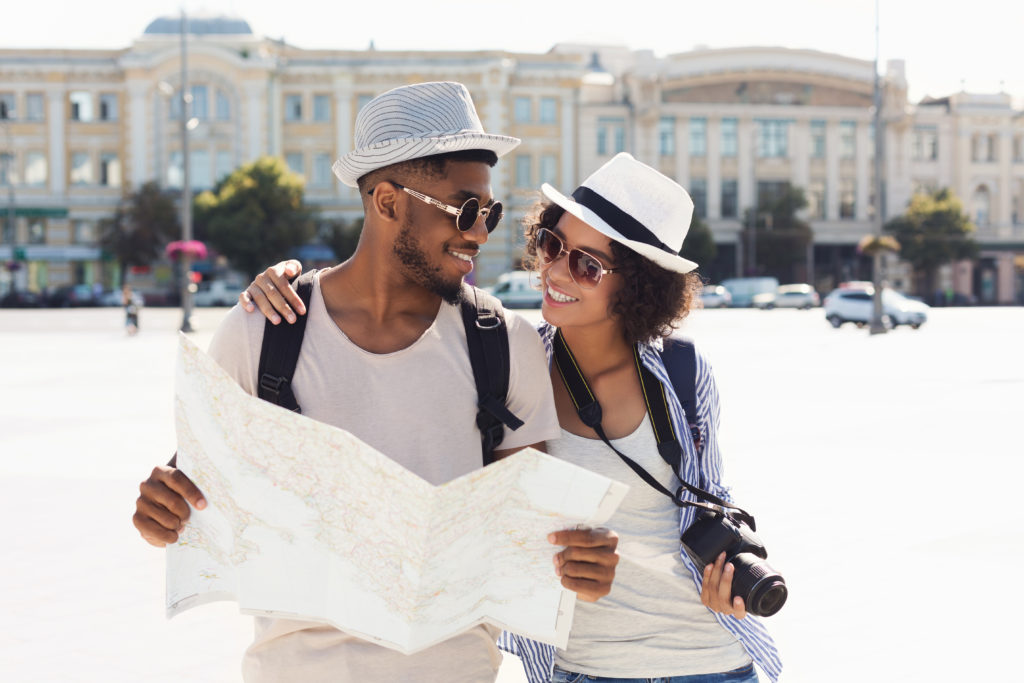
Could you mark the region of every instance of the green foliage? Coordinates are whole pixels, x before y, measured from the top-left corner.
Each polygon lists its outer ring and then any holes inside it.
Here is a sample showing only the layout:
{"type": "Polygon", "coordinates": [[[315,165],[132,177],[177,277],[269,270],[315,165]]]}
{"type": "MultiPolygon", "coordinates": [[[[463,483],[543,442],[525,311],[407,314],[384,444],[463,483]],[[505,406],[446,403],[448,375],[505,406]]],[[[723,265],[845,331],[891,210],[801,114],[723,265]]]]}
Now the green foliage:
{"type": "Polygon", "coordinates": [[[203,192],[195,199],[196,233],[206,238],[235,268],[255,277],[266,265],[286,257],[292,249],[307,242],[313,233],[313,210],[304,203],[304,186],[301,177],[290,172],[282,160],[275,157],[263,157],[236,170],[218,183],[212,191],[203,192]]]}
{"type": "Polygon", "coordinates": [[[161,190],[157,183],[150,181],[133,193],[125,196],[113,216],[99,221],[100,241],[103,249],[111,254],[119,263],[123,274],[126,267],[149,265],[161,255],[164,247],[168,242],[179,237],[180,229],[178,212],[172,197],[161,190]]]}
{"type": "Polygon", "coordinates": [[[330,220],[321,224],[320,237],[324,244],[331,248],[339,262],[345,261],[353,255],[357,247],[363,225],[363,217],[350,222],[340,219],[330,220]]]}
{"type": "Polygon", "coordinates": [[[706,273],[707,269],[712,265],[717,254],[717,250],[712,233],[707,224],[694,214],[680,253],[681,256],[697,263],[701,271],[706,273]]]}
{"type": "MultiPolygon", "coordinates": [[[[793,280],[794,267],[805,262],[807,257],[807,249],[813,238],[813,233],[808,223],[798,218],[797,213],[808,206],[808,202],[802,189],[787,184],[785,190],[775,196],[763,196],[759,198],[757,219],[755,224],[756,262],[760,273],[777,276],[781,281],[793,280]]],[[[744,221],[747,249],[751,246],[750,232],[751,210],[747,209],[744,215],[744,221]]]]}
{"type": "Polygon", "coordinates": [[[905,213],[889,221],[884,227],[885,231],[893,235],[901,246],[901,258],[910,263],[914,268],[926,274],[929,288],[933,287],[935,275],[939,267],[954,260],[973,258],[979,249],[973,238],[975,227],[963,212],[960,200],[946,187],[931,193],[920,193],[913,196],[905,213]]]}

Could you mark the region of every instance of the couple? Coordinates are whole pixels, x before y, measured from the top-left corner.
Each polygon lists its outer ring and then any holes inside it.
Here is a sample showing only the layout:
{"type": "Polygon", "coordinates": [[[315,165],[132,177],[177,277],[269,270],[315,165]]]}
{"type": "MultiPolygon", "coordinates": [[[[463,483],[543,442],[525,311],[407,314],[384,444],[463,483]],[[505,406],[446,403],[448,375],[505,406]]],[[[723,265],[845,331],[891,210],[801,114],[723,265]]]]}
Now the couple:
{"type": "MultiPolygon", "coordinates": [[[[683,681],[753,681],[752,659],[774,679],[781,667],[774,648],[759,622],[744,615],[743,601],[731,601],[731,568],[720,559],[701,575],[679,546],[679,532],[693,521],[690,507],[681,510],[638,480],[578,417],[565,387],[549,363],[553,342],[568,344],[604,412],[603,428],[609,439],[667,485],[677,475],[657,456],[633,350],[664,384],[677,432],[689,433],[657,352],[662,336],[691,308],[699,290],[695,264],[678,257],[693,205],[683,188],[625,154],[594,173],[570,199],[545,185],[548,200],[527,230],[529,255],[543,278],[545,321],[538,336],[518,316],[506,314],[511,357],[508,408],[526,424],[506,434],[497,458],[531,445],[631,484],[630,494],[608,525],[618,532],[569,530],[553,534],[555,571],[580,598],[568,647],[562,652],[505,633],[501,645],[522,657],[531,681],[627,680],[663,677],[683,681]]],[[[457,302],[474,257],[500,220],[501,208],[490,193],[490,168],[520,141],[484,133],[466,88],[455,83],[428,83],[389,90],[364,107],[356,122],[356,149],[334,164],[339,179],[360,190],[366,217],[359,245],[352,259],[317,274],[293,389],[306,415],[345,428],[436,485],[480,466],[480,441],[474,423],[476,393],[457,302]]],[[[496,630],[483,625],[408,658],[318,624],[257,618],[255,639],[242,662],[246,680],[493,681],[500,662],[496,630]]],[[[264,319],[246,314],[255,301],[269,317],[272,303],[290,321],[305,312],[282,274],[295,275],[297,264],[287,262],[260,275],[218,330],[209,352],[253,395],[264,319]]],[[[203,495],[172,463],[143,482],[134,521],[142,536],[154,546],[173,542],[189,516],[186,500],[201,509],[203,495]]],[[[698,356],[698,411],[704,439],[700,453],[684,438],[683,476],[721,495],[717,443],[717,394],[707,364],[698,356]]]]}

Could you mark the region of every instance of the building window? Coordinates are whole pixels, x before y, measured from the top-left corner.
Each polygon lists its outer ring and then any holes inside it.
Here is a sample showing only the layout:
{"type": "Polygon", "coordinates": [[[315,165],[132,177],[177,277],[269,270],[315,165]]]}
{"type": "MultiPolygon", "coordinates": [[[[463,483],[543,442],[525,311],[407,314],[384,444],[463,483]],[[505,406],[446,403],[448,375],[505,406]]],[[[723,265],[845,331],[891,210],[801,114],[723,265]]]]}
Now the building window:
{"type": "Polygon", "coordinates": [[[810,180],[807,190],[806,195],[808,203],[808,217],[813,220],[824,220],[826,217],[826,184],[825,179],[819,178],[810,180]]]}
{"type": "Polygon", "coordinates": [[[16,177],[15,160],[13,155],[9,153],[0,153],[0,185],[16,184],[16,177]]]}
{"type": "Polygon", "coordinates": [[[938,138],[937,129],[933,126],[915,126],[912,147],[912,158],[916,161],[932,161],[937,159],[938,145],[938,138]]]}
{"type": "Polygon", "coordinates": [[[34,245],[45,244],[46,239],[46,225],[44,219],[31,219],[28,224],[28,243],[34,245]]]}
{"type": "Polygon", "coordinates": [[[373,98],[374,100],[374,95],[370,94],[361,94],[357,96],[357,113],[363,109],[373,98]]]}
{"type": "Polygon", "coordinates": [[[555,155],[548,154],[540,156],[540,177],[539,179],[541,183],[557,184],[557,159],[555,155]]]}
{"type": "Polygon", "coordinates": [[[531,98],[527,97],[516,97],[514,101],[514,114],[515,122],[520,123],[527,123],[531,121],[532,117],[532,105],[531,98]]]}
{"type": "Polygon", "coordinates": [[[721,182],[721,218],[736,218],[738,215],[738,181],[735,179],[723,179],[721,182]]]}
{"type": "Polygon", "coordinates": [[[208,90],[206,85],[193,85],[191,88],[192,99],[191,106],[191,116],[201,120],[207,120],[209,115],[208,100],[208,90]]]}
{"type": "Polygon", "coordinates": [[[707,123],[705,118],[691,118],[689,122],[689,155],[692,157],[701,157],[706,155],[707,147],[707,137],[706,135],[707,123]]]}
{"type": "Polygon", "coordinates": [[[840,137],[839,144],[840,158],[845,159],[853,159],[856,155],[856,123],[851,121],[842,121],[839,125],[840,137]]]}
{"type": "Polygon", "coordinates": [[[597,153],[601,156],[613,155],[621,152],[625,150],[625,124],[623,119],[617,118],[602,118],[598,120],[597,141],[597,153]]]}
{"type": "Polygon", "coordinates": [[[199,148],[190,151],[189,169],[190,173],[189,184],[191,188],[198,189],[210,189],[213,185],[211,171],[210,155],[208,149],[199,148]]]}
{"type": "Polygon", "coordinates": [[[826,154],[826,122],[821,120],[814,120],[810,122],[810,153],[812,158],[824,158],[826,154]]]}
{"type": "Polygon", "coordinates": [[[662,117],[659,121],[658,127],[659,147],[659,152],[662,157],[672,157],[676,154],[675,147],[675,132],[676,122],[674,117],[662,117]]]}
{"type": "Polygon", "coordinates": [[[972,212],[975,224],[979,227],[984,227],[989,225],[990,209],[990,194],[987,186],[982,185],[976,189],[972,198],[972,212]]]}
{"type": "Polygon", "coordinates": [[[1014,163],[1024,163],[1024,137],[1019,136],[1014,138],[1013,143],[1013,159],[1014,163]]]}
{"type": "Polygon", "coordinates": [[[96,240],[95,222],[82,220],[77,220],[72,222],[72,235],[73,243],[78,244],[93,244],[96,240]]]}
{"type": "Polygon", "coordinates": [[[692,178],[690,182],[690,195],[694,205],[694,216],[701,218],[706,218],[707,214],[707,195],[706,180],[703,178],[692,178]]]}
{"type": "Polygon", "coordinates": [[[313,120],[319,122],[325,122],[330,121],[330,100],[328,95],[324,94],[318,94],[313,96],[313,120]]]}
{"type": "Polygon", "coordinates": [[[757,154],[759,158],[783,158],[788,157],[788,120],[762,119],[756,121],[757,147],[757,154]]]}
{"type": "Polygon", "coordinates": [[[119,117],[118,106],[118,99],[116,94],[106,93],[99,96],[99,119],[102,121],[117,121],[119,117]]]}
{"type": "Polygon", "coordinates": [[[840,218],[847,219],[854,219],[856,216],[856,184],[854,179],[850,178],[844,178],[840,180],[839,213],[840,218]]]}
{"type": "Polygon", "coordinates": [[[167,187],[174,189],[182,189],[184,182],[183,160],[182,151],[174,151],[169,154],[167,172],[167,187]]]}
{"type": "Polygon", "coordinates": [[[547,97],[542,97],[540,100],[539,119],[541,123],[552,124],[557,123],[557,102],[555,98],[547,97]]]}
{"type": "Polygon", "coordinates": [[[738,153],[738,120],[735,118],[723,118],[721,121],[721,138],[720,155],[723,157],[736,157],[738,153]]]}
{"type": "Polygon", "coordinates": [[[25,185],[38,187],[46,185],[48,172],[48,161],[46,155],[41,152],[27,152],[25,159],[25,185]]]}
{"type": "Polygon", "coordinates": [[[326,187],[331,185],[331,177],[332,173],[331,168],[332,164],[331,155],[324,153],[319,153],[314,156],[313,169],[312,185],[319,187],[326,187]]]}
{"type": "Polygon", "coordinates": [[[94,180],[91,155],[88,153],[77,152],[72,154],[71,160],[70,181],[71,185],[85,185],[92,184],[94,180]]]}
{"type": "Polygon", "coordinates": [[[93,120],[93,105],[91,93],[83,91],[70,92],[70,117],[72,121],[88,122],[93,120]]]}
{"type": "Polygon", "coordinates": [[[994,134],[989,136],[987,148],[987,161],[994,162],[998,160],[998,135],[994,134]]]}
{"type": "Polygon", "coordinates": [[[14,93],[0,93],[0,120],[12,120],[16,119],[16,110],[14,93]]]}
{"type": "Polygon", "coordinates": [[[30,121],[43,121],[45,118],[43,94],[37,93],[30,93],[26,95],[26,118],[30,121]]]}
{"type": "Polygon", "coordinates": [[[215,97],[215,111],[217,121],[229,121],[231,117],[231,109],[230,100],[227,94],[223,90],[217,89],[215,97]]]}
{"type": "Polygon", "coordinates": [[[531,174],[531,157],[523,155],[516,156],[515,173],[515,186],[518,188],[532,188],[533,184],[531,174]]]}
{"type": "Polygon", "coordinates": [[[293,122],[300,121],[302,120],[302,96],[297,94],[293,94],[291,95],[287,95],[285,101],[285,120],[293,122]]]}
{"type": "Polygon", "coordinates": [[[304,163],[303,154],[300,152],[290,152],[285,155],[286,164],[291,172],[300,175],[304,175],[304,163]]]}
{"type": "Polygon", "coordinates": [[[215,157],[215,177],[217,182],[219,182],[232,173],[234,169],[234,165],[233,156],[231,152],[227,150],[217,150],[215,157]]]}
{"type": "Polygon", "coordinates": [[[120,162],[116,154],[109,153],[105,153],[100,155],[100,185],[110,187],[120,187],[122,182],[120,162]]]}

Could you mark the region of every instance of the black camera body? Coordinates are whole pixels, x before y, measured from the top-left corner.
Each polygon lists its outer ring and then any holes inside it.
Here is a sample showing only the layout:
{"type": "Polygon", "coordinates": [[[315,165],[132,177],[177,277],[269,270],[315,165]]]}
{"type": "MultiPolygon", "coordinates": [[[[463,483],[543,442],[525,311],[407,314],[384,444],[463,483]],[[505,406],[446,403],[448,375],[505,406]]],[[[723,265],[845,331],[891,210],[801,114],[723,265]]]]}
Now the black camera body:
{"type": "Polygon", "coordinates": [[[734,565],[732,596],[743,598],[748,613],[766,617],[777,613],[783,606],[788,596],[788,591],[784,578],[764,561],[768,555],[765,547],[753,530],[742,521],[735,519],[726,511],[715,511],[702,507],[697,509],[697,517],[681,536],[683,547],[700,571],[714,562],[722,552],[726,552],[726,561],[734,565]]]}

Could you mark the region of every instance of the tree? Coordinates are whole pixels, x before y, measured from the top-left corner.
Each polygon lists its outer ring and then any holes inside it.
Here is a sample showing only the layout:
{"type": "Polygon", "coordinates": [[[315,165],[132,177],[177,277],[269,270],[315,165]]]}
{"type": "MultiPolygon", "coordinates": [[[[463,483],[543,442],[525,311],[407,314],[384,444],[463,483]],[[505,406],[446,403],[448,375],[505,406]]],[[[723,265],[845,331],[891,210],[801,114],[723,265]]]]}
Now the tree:
{"type": "Polygon", "coordinates": [[[954,260],[972,258],[977,255],[978,247],[973,238],[975,227],[963,212],[960,200],[946,187],[931,193],[918,193],[913,196],[905,213],[892,219],[884,226],[884,230],[894,236],[901,246],[901,257],[912,265],[916,271],[923,272],[925,276],[925,290],[917,293],[926,295],[938,288],[936,278],[939,267],[954,260]]]}
{"type": "Polygon", "coordinates": [[[684,258],[691,260],[698,264],[701,270],[705,275],[714,262],[717,253],[717,249],[710,229],[698,216],[694,215],[684,241],[680,254],[684,258]]]}
{"type": "Polygon", "coordinates": [[[354,254],[360,237],[363,224],[363,218],[359,218],[350,222],[340,219],[329,220],[321,224],[320,237],[323,242],[331,248],[339,262],[345,261],[354,254]]]}
{"type": "Polygon", "coordinates": [[[147,266],[160,256],[165,244],[178,237],[180,230],[178,215],[172,196],[162,191],[156,182],[148,182],[135,192],[125,196],[113,216],[100,221],[99,229],[102,248],[111,253],[119,263],[122,282],[128,266],[147,266]]]}
{"type": "Polygon", "coordinates": [[[203,236],[236,268],[252,278],[268,264],[284,258],[293,248],[307,242],[313,233],[313,210],[304,203],[304,186],[301,177],[290,172],[282,160],[275,157],[264,157],[239,168],[216,184],[213,190],[201,193],[195,200],[197,235],[203,236]]]}
{"type": "MultiPolygon", "coordinates": [[[[754,240],[756,251],[755,263],[766,274],[775,276],[784,281],[795,279],[795,265],[806,263],[808,247],[814,236],[809,224],[797,217],[797,213],[807,207],[808,203],[803,190],[787,183],[782,190],[775,194],[763,193],[759,198],[754,240]]],[[[745,211],[744,224],[748,250],[750,247],[750,237],[751,209],[745,211]]]]}

